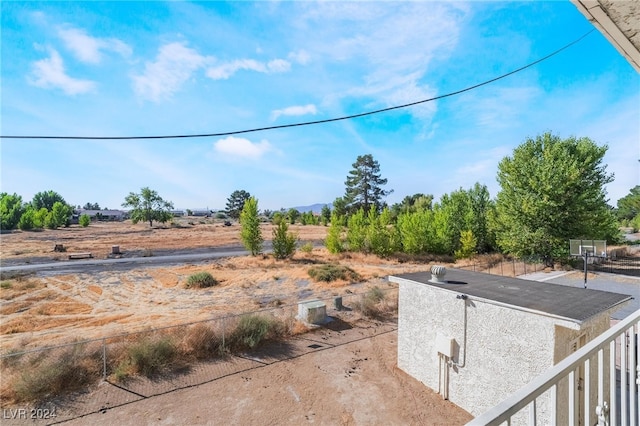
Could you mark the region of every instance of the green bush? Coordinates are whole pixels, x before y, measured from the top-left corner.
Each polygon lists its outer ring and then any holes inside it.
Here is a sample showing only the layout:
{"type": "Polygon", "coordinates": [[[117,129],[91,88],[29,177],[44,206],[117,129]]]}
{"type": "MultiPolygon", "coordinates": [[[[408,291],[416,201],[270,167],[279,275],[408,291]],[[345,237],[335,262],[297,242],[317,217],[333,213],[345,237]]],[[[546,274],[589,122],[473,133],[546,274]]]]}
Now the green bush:
{"type": "Polygon", "coordinates": [[[164,336],[157,339],[146,338],[128,348],[125,357],[116,368],[116,378],[121,379],[125,378],[131,374],[139,374],[148,377],[154,376],[171,365],[177,359],[178,351],[172,340],[168,336],[164,336]]]}
{"type": "Polygon", "coordinates": [[[238,323],[225,342],[226,347],[232,351],[238,351],[248,349],[253,349],[265,341],[281,338],[288,334],[288,329],[284,323],[274,318],[260,315],[248,315],[240,318],[238,323]]]}
{"type": "Polygon", "coordinates": [[[307,242],[300,247],[300,251],[301,251],[308,254],[312,253],[313,249],[313,245],[311,242],[307,242]]]}
{"type": "Polygon", "coordinates": [[[284,221],[280,221],[277,226],[273,230],[273,239],[272,241],[274,258],[279,259],[283,259],[290,258],[295,252],[297,240],[298,239],[296,234],[288,232],[288,224],[284,221]]]}
{"type": "Polygon", "coordinates": [[[215,286],[219,283],[209,272],[205,272],[203,271],[190,275],[187,280],[185,287],[188,288],[205,288],[215,286]]]}
{"type": "Polygon", "coordinates": [[[83,227],[88,227],[91,222],[90,216],[86,214],[82,214],[79,218],[79,224],[83,227]]]}
{"type": "Polygon", "coordinates": [[[360,279],[359,274],[350,268],[346,266],[334,264],[326,264],[324,265],[315,266],[309,269],[308,273],[310,277],[317,281],[330,282],[338,280],[345,280],[356,281],[360,279]]]}

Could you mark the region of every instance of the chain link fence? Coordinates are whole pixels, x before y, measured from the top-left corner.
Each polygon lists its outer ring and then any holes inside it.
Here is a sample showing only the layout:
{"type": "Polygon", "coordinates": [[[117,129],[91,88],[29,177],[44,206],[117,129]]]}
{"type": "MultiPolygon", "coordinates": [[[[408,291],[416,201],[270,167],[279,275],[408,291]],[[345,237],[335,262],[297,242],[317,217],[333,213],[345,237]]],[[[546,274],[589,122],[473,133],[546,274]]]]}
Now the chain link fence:
{"type": "Polygon", "coordinates": [[[21,352],[6,353],[0,356],[2,378],[3,424],[24,424],[25,420],[46,424],[56,423],[104,410],[145,398],[212,381],[223,377],[395,330],[397,326],[397,287],[381,289],[376,287],[364,293],[350,293],[323,299],[329,322],[320,326],[309,325],[297,320],[299,304],[285,305],[237,315],[230,315],[203,321],[147,330],[21,352]],[[15,400],[40,402],[9,406],[6,402],[15,400]]]}
{"type": "Polygon", "coordinates": [[[474,261],[470,264],[466,265],[456,265],[453,267],[460,269],[468,270],[476,272],[482,272],[496,275],[514,277],[539,272],[545,269],[545,265],[539,259],[510,259],[512,260],[499,259],[500,260],[485,262],[478,262],[474,261]]]}

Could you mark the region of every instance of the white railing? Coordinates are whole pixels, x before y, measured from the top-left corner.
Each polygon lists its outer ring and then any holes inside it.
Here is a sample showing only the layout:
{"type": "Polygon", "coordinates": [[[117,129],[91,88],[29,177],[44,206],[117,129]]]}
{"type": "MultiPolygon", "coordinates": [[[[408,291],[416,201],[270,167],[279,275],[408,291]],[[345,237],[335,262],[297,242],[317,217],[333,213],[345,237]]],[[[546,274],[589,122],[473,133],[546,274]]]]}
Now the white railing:
{"type": "MultiPolygon", "coordinates": [[[[568,425],[608,425],[637,426],[640,402],[640,367],[638,363],[637,347],[640,324],[640,310],[638,310],[536,378],[502,402],[468,423],[467,426],[500,425],[504,423],[508,425],[519,423],[535,425],[537,415],[536,400],[545,393],[551,399],[551,424],[562,423],[558,419],[561,411],[563,419],[568,419],[568,425]],[[515,415],[528,408],[528,420],[514,420],[515,415]],[[568,389],[566,395],[560,395],[558,390],[560,381],[566,381],[568,389]],[[597,377],[590,377],[593,371],[597,371],[597,377]]],[[[517,419],[523,418],[521,413],[517,419]]]]}

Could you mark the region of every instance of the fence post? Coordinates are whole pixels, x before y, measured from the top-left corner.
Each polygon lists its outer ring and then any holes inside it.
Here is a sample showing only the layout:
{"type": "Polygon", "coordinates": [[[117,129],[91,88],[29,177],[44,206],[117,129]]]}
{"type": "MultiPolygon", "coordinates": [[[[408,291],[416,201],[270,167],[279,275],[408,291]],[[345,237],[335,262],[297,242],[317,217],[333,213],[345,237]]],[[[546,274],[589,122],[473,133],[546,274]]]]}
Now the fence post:
{"type": "Polygon", "coordinates": [[[106,380],[107,374],[107,369],[106,350],[106,340],[104,337],[102,343],[103,349],[102,353],[103,363],[103,380],[106,380]]]}
{"type": "Polygon", "coordinates": [[[500,266],[501,276],[504,276],[503,266],[503,262],[501,259],[500,266]]]}
{"type": "Polygon", "coordinates": [[[526,260],[524,260],[523,263],[524,271],[524,275],[528,274],[527,273],[526,268],[526,260]]]}
{"type": "Polygon", "coordinates": [[[516,275],[515,262],[515,259],[512,259],[513,271],[513,276],[515,279],[516,275]]]}
{"type": "Polygon", "coordinates": [[[226,349],[225,342],[226,322],[226,317],[222,317],[222,347],[223,351],[226,349]]]}

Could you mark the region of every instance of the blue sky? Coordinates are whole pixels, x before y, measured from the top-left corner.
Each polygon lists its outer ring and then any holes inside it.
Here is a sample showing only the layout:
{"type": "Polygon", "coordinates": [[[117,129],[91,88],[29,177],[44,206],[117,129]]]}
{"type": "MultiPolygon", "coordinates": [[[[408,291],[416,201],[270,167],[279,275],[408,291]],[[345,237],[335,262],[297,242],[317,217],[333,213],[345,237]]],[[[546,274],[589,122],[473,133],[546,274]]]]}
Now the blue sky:
{"type": "MultiPolygon", "coordinates": [[[[1,135],[123,136],[216,133],[342,116],[425,99],[473,85],[533,62],[594,28],[570,2],[392,2],[197,2],[24,2],[2,1],[1,135]]],[[[148,185],[178,208],[224,208],[228,195],[241,188],[256,196],[262,210],[332,201],[344,193],[344,181],[358,155],[373,154],[394,193],[386,198],[389,205],[417,192],[440,195],[481,182],[495,196],[499,189],[496,181],[497,163],[525,139],[550,131],[563,137],[586,136],[610,147],[605,160],[616,180],[606,188],[612,205],[640,181],[640,76],[597,30],[563,53],[522,72],[470,92],[410,108],[347,121],[214,138],[153,140],[1,140],[1,191],[20,194],[26,202],[38,191],[54,189],[73,205],[97,202],[103,207],[118,208],[127,194],[148,185]]]]}

